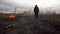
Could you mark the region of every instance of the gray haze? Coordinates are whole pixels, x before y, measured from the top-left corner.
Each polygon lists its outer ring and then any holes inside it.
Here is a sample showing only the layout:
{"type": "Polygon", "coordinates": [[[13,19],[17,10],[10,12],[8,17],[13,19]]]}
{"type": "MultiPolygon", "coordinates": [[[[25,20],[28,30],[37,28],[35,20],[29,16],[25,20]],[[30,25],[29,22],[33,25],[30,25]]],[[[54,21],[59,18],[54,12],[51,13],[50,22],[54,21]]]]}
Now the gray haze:
{"type": "Polygon", "coordinates": [[[21,11],[23,10],[29,10],[30,8],[30,10],[34,8],[35,7],[33,6],[37,4],[40,10],[43,9],[43,10],[47,8],[54,7],[51,9],[53,9],[57,12],[55,13],[60,13],[59,10],[60,12],[60,0],[0,0],[0,10],[4,12],[9,12],[7,11],[14,12],[14,8],[16,7],[18,12],[19,8],[21,11]],[[21,9],[22,9],[22,10],[21,10],[21,9]]]}

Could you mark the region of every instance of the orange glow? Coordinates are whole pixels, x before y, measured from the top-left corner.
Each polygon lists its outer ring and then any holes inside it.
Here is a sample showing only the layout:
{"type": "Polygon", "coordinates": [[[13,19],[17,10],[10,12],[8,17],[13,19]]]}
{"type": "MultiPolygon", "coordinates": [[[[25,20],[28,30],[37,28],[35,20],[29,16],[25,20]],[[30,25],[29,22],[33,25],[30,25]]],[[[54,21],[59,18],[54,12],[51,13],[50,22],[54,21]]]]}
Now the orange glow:
{"type": "Polygon", "coordinates": [[[17,16],[12,15],[9,16],[10,19],[13,19],[17,16]]]}
{"type": "Polygon", "coordinates": [[[8,23],[8,25],[6,25],[6,28],[10,28],[11,27],[8,23]]]}
{"type": "Polygon", "coordinates": [[[9,28],[9,23],[6,23],[6,28],[9,28]]]}

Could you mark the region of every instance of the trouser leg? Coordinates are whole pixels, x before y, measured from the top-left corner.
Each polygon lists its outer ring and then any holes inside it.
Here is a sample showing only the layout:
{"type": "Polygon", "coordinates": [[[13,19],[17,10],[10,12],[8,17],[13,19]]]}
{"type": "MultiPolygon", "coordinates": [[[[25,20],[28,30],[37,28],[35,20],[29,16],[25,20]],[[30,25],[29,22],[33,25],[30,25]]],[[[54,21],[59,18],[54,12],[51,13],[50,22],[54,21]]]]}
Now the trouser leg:
{"type": "Polygon", "coordinates": [[[35,13],[35,18],[38,18],[38,13],[35,13]]]}

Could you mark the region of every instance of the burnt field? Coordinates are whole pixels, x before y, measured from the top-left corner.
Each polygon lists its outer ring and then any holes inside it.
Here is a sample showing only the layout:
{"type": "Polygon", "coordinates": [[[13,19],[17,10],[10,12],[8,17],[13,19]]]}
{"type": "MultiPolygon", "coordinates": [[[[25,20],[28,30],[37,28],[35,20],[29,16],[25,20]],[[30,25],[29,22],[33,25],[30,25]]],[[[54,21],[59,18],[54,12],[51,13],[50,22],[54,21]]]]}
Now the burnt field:
{"type": "MultiPolygon", "coordinates": [[[[0,19],[0,25],[6,26],[3,24],[9,24],[13,26],[14,27],[4,30],[4,33],[7,34],[60,34],[60,15],[39,15],[38,18],[33,17],[35,16],[30,17],[24,16],[26,17],[21,17],[17,19],[17,18],[13,20],[11,20],[3,18],[0,19]]],[[[1,29],[0,29],[0,31],[3,31],[1,29]]],[[[0,32],[1,34],[2,32],[0,32]]]]}

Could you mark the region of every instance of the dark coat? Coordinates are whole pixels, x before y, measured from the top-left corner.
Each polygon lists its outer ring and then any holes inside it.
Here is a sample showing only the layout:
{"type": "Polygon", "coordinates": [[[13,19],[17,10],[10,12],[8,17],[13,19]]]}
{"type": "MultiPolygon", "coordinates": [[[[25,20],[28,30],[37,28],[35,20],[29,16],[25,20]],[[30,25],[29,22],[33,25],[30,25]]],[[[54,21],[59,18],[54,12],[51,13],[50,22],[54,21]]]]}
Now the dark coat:
{"type": "Polygon", "coordinates": [[[37,4],[34,8],[34,12],[37,13],[39,13],[39,7],[38,9],[37,4]]]}

